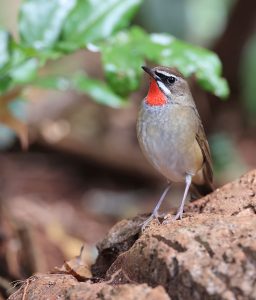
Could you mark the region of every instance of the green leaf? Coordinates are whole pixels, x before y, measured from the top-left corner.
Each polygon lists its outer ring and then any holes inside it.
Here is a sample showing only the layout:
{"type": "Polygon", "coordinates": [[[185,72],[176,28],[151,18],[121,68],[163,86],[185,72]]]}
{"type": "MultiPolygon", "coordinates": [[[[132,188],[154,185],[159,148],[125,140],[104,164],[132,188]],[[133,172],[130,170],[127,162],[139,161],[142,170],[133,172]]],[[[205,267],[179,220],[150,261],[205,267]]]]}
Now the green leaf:
{"type": "Polygon", "coordinates": [[[76,0],[52,0],[48,1],[42,0],[25,0],[22,4],[20,10],[19,22],[19,26],[21,41],[27,45],[37,49],[45,49],[53,47],[55,43],[58,39],[60,35],[64,22],[67,16],[72,9],[76,4],[76,0]]]}
{"type": "Polygon", "coordinates": [[[0,29],[0,69],[4,67],[9,61],[10,57],[10,38],[11,40],[10,34],[6,31],[2,29],[0,29]]]}
{"type": "MultiPolygon", "coordinates": [[[[11,39],[10,42],[11,40],[9,47],[9,60],[7,64],[2,68],[0,70],[0,94],[3,94],[12,88],[14,88],[16,83],[22,83],[26,82],[26,78],[22,76],[24,76],[24,71],[21,75],[19,70],[23,69],[25,64],[25,68],[27,68],[26,65],[27,65],[26,61],[31,59],[26,54],[21,47],[17,45],[15,41],[11,39]],[[17,80],[15,80],[16,75],[21,78],[17,80]]],[[[28,72],[28,69],[27,72],[25,69],[25,76],[28,72]]]]}
{"type": "Polygon", "coordinates": [[[30,59],[25,61],[21,64],[15,68],[12,69],[9,73],[9,74],[12,79],[14,83],[22,84],[30,82],[34,78],[35,78],[39,64],[37,59],[33,58],[30,59]]]}
{"type": "Polygon", "coordinates": [[[13,87],[13,83],[10,76],[8,75],[1,76],[0,74],[0,95],[4,94],[5,92],[13,87]]]}
{"type": "Polygon", "coordinates": [[[117,95],[112,91],[110,87],[103,82],[99,80],[89,78],[82,74],[80,74],[75,77],[73,81],[73,85],[74,89],[80,92],[85,93],[94,99],[98,103],[110,106],[114,108],[118,108],[124,105],[125,104],[125,100],[117,95]]]}
{"type": "Polygon", "coordinates": [[[125,100],[113,92],[110,87],[103,82],[99,80],[95,79],[91,79],[84,74],[76,74],[73,76],[68,77],[53,75],[46,77],[39,77],[34,80],[31,84],[39,87],[49,89],[54,89],[64,91],[70,89],[72,89],[80,93],[83,93],[89,95],[95,101],[101,104],[107,105],[114,108],[118,108],[125,105],[125,100]]]}
{"type": "Polygon", "coordinates": [[[78,0],[77,4],[67,19],[64,26],[62,37],[63,41],[71,42],[79,47],[80,46],[84,46],[88,43],[103,39],[109,37],[114,32],[127,26],[143,0],[89,0],[78,0]]]}
{"type": "Polygon", "coordinates": [[[217,55],[210,51],[181,41],[167,34],[148,34],[138,27],[132,27],[131,30],[120,32],[108,40],[98,45],[102,53],[102,59],[107,80],[114,91],[122,95],[126,94],[137,89],[139,80],[141,75],[141,67],[145,59],[149,60],[157,64],[172,67],[176,67],[184,76],[188,77],[194,74],[199,84],[206,90],[211,92],[217,96],[224,98],[228,96],[229,90],[226,80],[221,77],[221,63],[217,55]]]}
{"type": "Polygon", "coordinates": [[[220,60],[216,54],[206,49],[195,46],[177,39],[173,38],[168,42],[166,38],[169,37],[165,34],[150,34],[150,40],[155,44],[159,44],[160,52],[159,49],[154,52],[149,54],[148,58],[155,54],[153,60],[160,64],[175,67],[187,77],[194,74],[200,86],[206,90],[213,93],[217,96],[225,99],[229,93],[228,85],[225,79],[221,77],[222,67],[220,60]],[[166,44],[162,44],[162,41],[166,39],[166,44]]]}
{"type": "Polygon", "coordinates": [[[115,37],[111,39],[101,48],[103,65],[106,76],[107,81],[114,91],[119,94],[125,96],[131,92],[139,88],[141,75],[142,75],[141,67],[144,62],[143,55],[140,51],[139,47],[136,46],[136,41],[140,38],[136,35],[140,33],[136,31],[131,31],[129,35],[127,32],[122,32],[118,33],[115,37]]]}
{"type": "Polygon", "coordinates": [[[49,76],[41,77],[37,77],[31,84],[41,88],[48,89],[52,89],[56,90],[65,91],[72,88],[72,80],[69,79],[69,78],[62,76],[55,75],[51,75],[49,76]]]}

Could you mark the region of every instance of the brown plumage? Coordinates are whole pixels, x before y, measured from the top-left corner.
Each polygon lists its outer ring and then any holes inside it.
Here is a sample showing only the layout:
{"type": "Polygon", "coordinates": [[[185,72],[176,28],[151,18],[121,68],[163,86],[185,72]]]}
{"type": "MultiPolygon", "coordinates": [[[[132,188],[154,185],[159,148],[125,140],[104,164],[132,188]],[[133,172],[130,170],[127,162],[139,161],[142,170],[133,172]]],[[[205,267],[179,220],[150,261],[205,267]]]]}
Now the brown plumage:
{"type": "MultiPolygon", "coordinates": [[[[186,182],[186,187],[182,201],[178,212],[175,218],[182,218],[183,208],[189,187],[192,185],[192,194],[205,195],[213,190],[213,179],[212,162],[209,147],[201,120],[196,108],[188,83],[182,75],[175,69],[163,67],[156,67],[152,69],[142,67],[151,76],[151,81],[149,91],[142,103],[137,122],[137,133],[139,142],[143,152],[151,164],[171,182],[186,182]]],[[[161,197],[151,217],[147,222],[153,218],[157,217],[159,207],[163,201],[163,197],[161,197]]]]}
{"type": "Polygon", "coordinates": [[[198,199],[198,197],[203,196],[213,191],[214,190],[213,181],[213,171],[212,160],[209,146],[203,126],[199,115],[197,111],[198,110],[194,110],[196,115],[199,120],[199,124],[198,131],[196,135],[196,139],[202,152],[202,153],[204,160],[202,167],[202,170],[203,184],[197,184],[196,181],[196,177],[192,182],[192,192],[198,199]]]}

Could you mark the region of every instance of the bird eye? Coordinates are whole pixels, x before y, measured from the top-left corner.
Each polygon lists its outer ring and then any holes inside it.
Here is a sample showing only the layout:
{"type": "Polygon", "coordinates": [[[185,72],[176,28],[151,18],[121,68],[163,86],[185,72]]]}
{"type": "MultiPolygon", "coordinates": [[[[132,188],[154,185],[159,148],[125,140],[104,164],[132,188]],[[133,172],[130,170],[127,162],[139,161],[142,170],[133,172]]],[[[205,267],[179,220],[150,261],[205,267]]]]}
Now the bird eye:
{"type": "Polygon", "coordinates": [[[176,78],[172,76],[171,76],[167,78],[167,83],[172,84],[176,81],[176,78]]]}

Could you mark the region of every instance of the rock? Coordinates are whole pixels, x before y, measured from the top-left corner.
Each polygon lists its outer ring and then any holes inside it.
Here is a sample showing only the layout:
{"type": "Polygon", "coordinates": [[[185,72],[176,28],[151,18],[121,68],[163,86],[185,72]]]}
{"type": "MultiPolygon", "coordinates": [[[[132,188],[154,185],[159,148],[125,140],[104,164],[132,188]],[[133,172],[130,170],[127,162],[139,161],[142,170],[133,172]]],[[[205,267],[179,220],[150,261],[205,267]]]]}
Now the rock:
{"type": "MultiPolygon", "coordinates": [[[[209,195],[189,205],[183,219],[174,222],[169,219],[169,223],[160,225],[153,221],[147,229],[140,236],[128,251],[121,252],[114,262],[106,272],[106,279],[113,284],[121,284],[134,282],[139,283],[146,283],[153,287],[161,284],[173,299],[256,299],[256,198],[256,171],[252,171],[234,182],[229,184],[209,195]]],[[[129,223],[123,221],[111,229],[117,232],[125,232],[125,228],[121,229],[120,226],[129,226],[129,223]]],[[[115,249],[115,244],[112,239],[111,248],[115,249]]],[[[116,244],[120,243],[118,234],[116,244]]],[[[98,262],[102,255],[100,251],[98,262]]],[[[101,250],[101,243],[99,249],[101,250]]]]}
{"type": "Polygon", "coordinates": [[[112,286],[105,283],[98,283],[94,284],[86,283],[80,283],[68,292],[66,299],[71,300],[77,300],[81,299],[92,300],[135,300],[139,299],[140,300],[170,300],[170,297],[166,293],[163,288],[159,286],[155,288],[151,288],[146,284],[127,284],[115,286],[112,286]]]}
{"type": "Polygon", "coordinates": [[[127,284],[115,286],[108,285],[107,283],[93,283],[89,281],[80,283],[75,278],[70,275],[56,274],[39,274],[30,278],[24,283],[20,289],[9,297],[9,300],[48,300],[52,299],[65,300],[79,300],[83,299],[90,300],[116,300],[120,299],[125,300],[152,300],[156,299],[161,300],[170,300],[170,298],[162,287],[151,288],[146,284],[127,284]]]}
{"type": "Polygon", "coordinates": [[[128,251],[120,255],[107,271],[107,278],[112,284],[129,283],[133,282],[142,283],[146,282],[153,287],[161,284],[172,298],[177,299],[237,299],[241,296],[256,299],[256,286],[255,282],[256,276],[256,217],[250,218],[246,216],[225,217],[219,216],[200,215],[194,218],[189,217],[184,220],[164,225],[154,225],[141,236],[128,251]]]}
{"type": "Polygon", "coordinates": [[[187,209],[187,212],[202,213],[212,213],[222,215],[227,215],[231,216],[242,213],[246,210],[248,215],[249,214],[255,215],[256,209],[256,169],[244,175],[240,178],[232,182],[227,184],[221,188],[217,189],[214,193],[208,195],[190,204],[187,209]]]}
{"type": "Polygon", "coordinates": [[[145,219],[145,217],[138,216],[133,219],[129,220],[122,220],[112,227],[107,235],[97,246],[100,253],[92,269],[93,274],[97,277],[104,277],[108,269],[118,256],[121,253],[129,250],[134,243],[138,239],[141,229],[141,225],[145,219]]]}
{"type": "Polygon", "coordinates": [[[77,280],[73,276],[69,275],[59,274],[36,274],[25,281],[21,288],[10,296],[7,300],[34,300],[38,299],[43,300],[55,299],[62,300],[66,299],[65,295],[68,290],[77,284],[77,280]]]}
{"type": "Polygon", "coordinates": [[[58,294],[59,299],[71,300],[86,299],[92,300],[97,299],[111,300],[124,299],[168,299],[195,300],[199,299],[224,300],[233,300],[256,299],[256,170],[255,170],[228,184],[209,195],[192,203],[187,206],[182,220],[174,221],[169,216],[161,225],[153,220],[145,231],[141,232],[141,224],[147,216],[140,216],[130,220],[124,220],[116,224],[109,232],[103,241],[98,244],[99,255],[92,269],[93,278],[85,282],[78,282],[74,277],[61,274],[55,275],[45,275],[45,278],[37,275],[27,281],[20,290],[10,297],[10,300],[23,299],[24,292],[28,293],[26,299],[53,299],[58,294]]]}

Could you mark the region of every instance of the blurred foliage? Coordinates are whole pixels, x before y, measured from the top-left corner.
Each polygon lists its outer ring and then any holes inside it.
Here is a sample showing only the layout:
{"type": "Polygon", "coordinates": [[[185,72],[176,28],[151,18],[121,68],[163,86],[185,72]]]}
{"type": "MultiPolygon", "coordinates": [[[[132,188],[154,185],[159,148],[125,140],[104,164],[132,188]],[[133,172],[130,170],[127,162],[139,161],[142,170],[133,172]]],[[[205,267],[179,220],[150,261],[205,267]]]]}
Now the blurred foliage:
{"type": "Polygon", "coordinates": [[[187,26],[186,37],[188,41],[192,40],[197,43],[201,45],[207,45],[212,44],[215,40],[223,31],[227,22],[229,13],[234,4],[235,4],[236,0],[214,0],[216,1],[208,0],[186,0],[186,16],[187,26]],[[212,30],[206,30],[206,28],[210,28],[212,30]]]}
{"type": "Polygon", "coordinates": [[[251,39],[249,41],[245,49],[241,66],[241,71],[240,75],[242,86],[242,93],[244,101],[243,102],[244,104],[251,122],[255,127],[256,123],[256,87],[255,83],[256,73],[256,35],[253,35],[251,39]]]}
{"type": "Polygon", "coordinates": [[[186,77],[194,74],[199,84],[205,89],[222,98],[227,97],[229,92],[226,80],[221,77],[221,63],[217,55],[207,50],[186,43],[166,34],[148,34],[139,27],[127,27],[143,0],[107,0],[103,2],[99,0],[53,0],[49,1],[39,0],[24,0],[20,7],[18,22],[19,36],[20,38],[18,42],[4,29],[0,29],[0,96],[0,121],[15,130],[19,135],[25,148],[26,144],[24,137],[24,124],[14,117],[7,105],[22,93],[23,88],[34,85],[54,89],[64,90],[68,88],[84,93],[101,103],[115,107],[122,105],[130,93],[138,89],[142,73],[141,66],[147,60],[160,64],[177,67],[186,77]],[[39,70],[50,60],[55,60],[82,48],[94,51],[99,51],[102,55],[102,62],[106,77],[106,82],[90,78],[80,72],[69,77],[57,76],[53,77],[39,76],[39,70]],[[13,94],[14,90],[20,92],[13,94]]]}
{"type": "Polygon", "coordinates": [[[148,32],[162,33],[163,32],[171,34],[180,39],[184,39],[186,35],[187,26],[186,9],[189,0],[162,0],[158,1],[152,0],[145,0],[142,4],[135,18],[135,22],[142,27],[148,32]]]}
{"type": "Polygon", "coordinates": [[[179,38],[184,39],[189,42],[194,41],[192,42],[199,45],[208,46],[212,45],[216,39],[220,36],[224,29],[230,12],[236,0],[164,0],[158,1],[152,0],[148,0],[143,2],[135,21],[149,32],[164,32],[172,34],[179,38]]]}
{"type": "Polygon", "coordinates": [[[230,135],[224,132],[220,132],[212,135],[209,139],[209,143],[211,148],[211,152],[214,164],[214,173],[216,177],[221,182],[227,182],[233,180],[239,176],[246,171],[245,163],[241,158],[240,154],[237,150],[235,143],[232,139],[230,135]]]}

